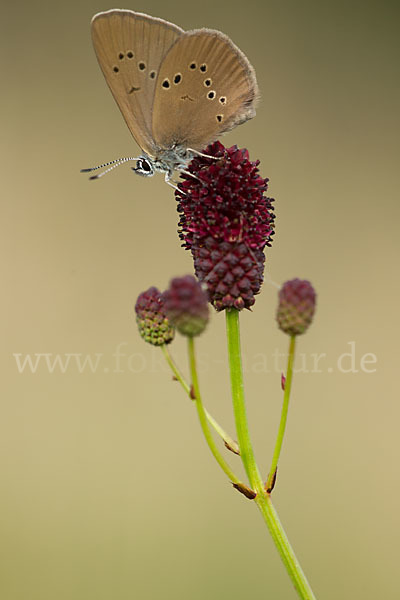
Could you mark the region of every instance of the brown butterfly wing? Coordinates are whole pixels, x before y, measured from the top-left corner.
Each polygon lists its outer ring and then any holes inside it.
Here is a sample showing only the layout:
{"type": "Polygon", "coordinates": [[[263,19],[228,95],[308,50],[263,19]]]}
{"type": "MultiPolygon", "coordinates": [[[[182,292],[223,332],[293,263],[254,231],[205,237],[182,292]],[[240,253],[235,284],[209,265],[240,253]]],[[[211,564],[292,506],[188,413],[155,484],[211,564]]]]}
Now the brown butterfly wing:
{"type": "Polygon", "coordinates": [[[227,36],[217,31],[204,29],[187,32],[176,41],[167,54],[162,62],[157,79],[153,108],[152,129],[154,141],[162,148],[168,148],[175,144],[200,150],[223,133],[253,117],[258,96],[258,87],[253,69],[246,57],[227,36]]]}
{"type": "Polygon", "coordinates": [[[150,156],[154,156],[155,147],[152,135],[151,111],[157,78],[162,60],[175,41],[184,33],[182,29],[166,21],[131,11],[115,9],[95,15],[92,20],[92,39],[97,58],[106,80],[128,126],[139,146],[150,156]]]}

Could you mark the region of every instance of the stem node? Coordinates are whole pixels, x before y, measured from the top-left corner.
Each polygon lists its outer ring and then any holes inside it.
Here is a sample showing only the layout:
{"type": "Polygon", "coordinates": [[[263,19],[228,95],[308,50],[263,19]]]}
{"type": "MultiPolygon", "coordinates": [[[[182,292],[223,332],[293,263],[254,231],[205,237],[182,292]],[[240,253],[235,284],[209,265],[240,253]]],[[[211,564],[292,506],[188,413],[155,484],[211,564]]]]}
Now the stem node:
{"type": "Polygon", "coordinates": [[[254,490],[250,489],[249,487],[242,483],[232,483],[233,487],[241,493],[247,498],[251,500],[253,500],[256,498],[257,494],[254,490]]]}

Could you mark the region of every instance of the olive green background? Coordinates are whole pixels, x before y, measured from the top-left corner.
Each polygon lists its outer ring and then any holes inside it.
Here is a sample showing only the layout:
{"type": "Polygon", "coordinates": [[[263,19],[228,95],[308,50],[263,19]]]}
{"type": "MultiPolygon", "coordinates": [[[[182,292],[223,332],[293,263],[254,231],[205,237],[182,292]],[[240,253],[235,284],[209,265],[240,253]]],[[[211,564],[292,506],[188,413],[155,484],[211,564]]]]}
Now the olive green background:
{"type": "MultiPolygon", "coordinates": [[[[295,598],[295,594],[256,507],[232,489],[202,440],[194,408],[168,373],[160,352],[143,343],[135,328],[133,307],[137,295],[152,284],[165,289],[170,277],[192,272],[191,256],[180,247],[174,196],[160,175],[148,180],[136,176],[126,166],[93,183],[79,169],[138,151],[104,81],[91,46],[89,25],[92,15],[113,5],[86,1],[73,3],[21,2],[3,7],[1,20],[2,264],[2,393],[0,423],[0,597],[5,600],[73,600],[295,598]],[[74,356],[64,374],[57,366],[51,374],[42,357],[35,373],[19,370],[15,355],[67,355],[100,354],[98,370],[79,373],[74,356]]],[[[270,181],[270,194],[276,198],[276,238],[272,249],[267,251],[267,280],[252,312],[242,313],[242,335],[249,420],[260,468],[267,474],[281,406],[280,373],[288,340],[275,327],[276,285],[296,276],[311,279],[319,295],[315,323],[298,344],[297,373],[274,501],[297,555],[319,599],[398,599],[399,479],[398,315],[399,199],[399,157],[398,2],[269,1],[148,1],[125,7],[168,19],[187,29],[205,26],[225,31],[249,57],[257,72],[262,98],[255,119],[225,136],[224,143],[246,146],[270,181]],[[324,354],[316,370],[312,354],[324,354]],[[340,356],[354,349],[355,361],[340,356]]],[[[222,314],[213,314],[209,327],[198,342],[201,382],[207,408],[233,433],[222,314]]],[[[171,350],[186,373],[185,340],[177,339],[171,350]]],[[[237,457],[228,455],[231,464],[241,473],[237,457]]]]}

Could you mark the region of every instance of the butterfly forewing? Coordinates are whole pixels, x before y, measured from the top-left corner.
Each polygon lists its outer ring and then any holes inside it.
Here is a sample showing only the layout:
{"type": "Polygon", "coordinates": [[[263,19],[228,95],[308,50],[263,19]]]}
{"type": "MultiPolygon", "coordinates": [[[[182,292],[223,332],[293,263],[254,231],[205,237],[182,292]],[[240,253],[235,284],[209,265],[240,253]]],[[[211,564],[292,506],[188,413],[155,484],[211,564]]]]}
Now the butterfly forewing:
{"type": "Polygon", "coordinates": [[[152,113],[153,99],[161,63],[174,42],[185,32],[177,26],[162,20],[131,11],[112,10],[95,15],[92,21],[92,37],[97,58],[107,82],[129,128],[140,147],[150,156],[154,156],[156,147],[152,132],[152,113]]]}
{"type": "Polygon", "coordinates": [[[152,115],[152,134],[156,144],[163,148],[169,148],[176,144],[200,150],[224,132],[254,116],[258,89],[253,69],[245,56],[232,42],[228,37],[217,31],[202,29],[187,32],[176,41],[162,61],[156,82],[152,115]]]}

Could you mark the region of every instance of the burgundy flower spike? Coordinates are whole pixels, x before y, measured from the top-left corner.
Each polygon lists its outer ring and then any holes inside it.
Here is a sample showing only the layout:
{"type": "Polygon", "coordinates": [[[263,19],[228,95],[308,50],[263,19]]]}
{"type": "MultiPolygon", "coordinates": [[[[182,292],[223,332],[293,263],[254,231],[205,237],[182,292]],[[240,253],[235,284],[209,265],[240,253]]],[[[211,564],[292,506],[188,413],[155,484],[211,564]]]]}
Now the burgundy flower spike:
{"type": "Polygon", "coordinates": [[[264,248],[271,245],[274,225],[273,200],[265,196],[268,180],[260,177],[258,167],[259,161],[250,162],[247,149],[238,149],[235,145],[227,149],[218,141],[205,148],[204,153],[217,159],[201,156],[194,158],[187,168],[193,177],[184,173],[176,195],[178,202],[180,236],[186,249],[191,250],[198,279],[207,286],[209,300],[217,310],[234,307],[239,310],[252,307],[262,284],[265,258],[264,248]]]}

